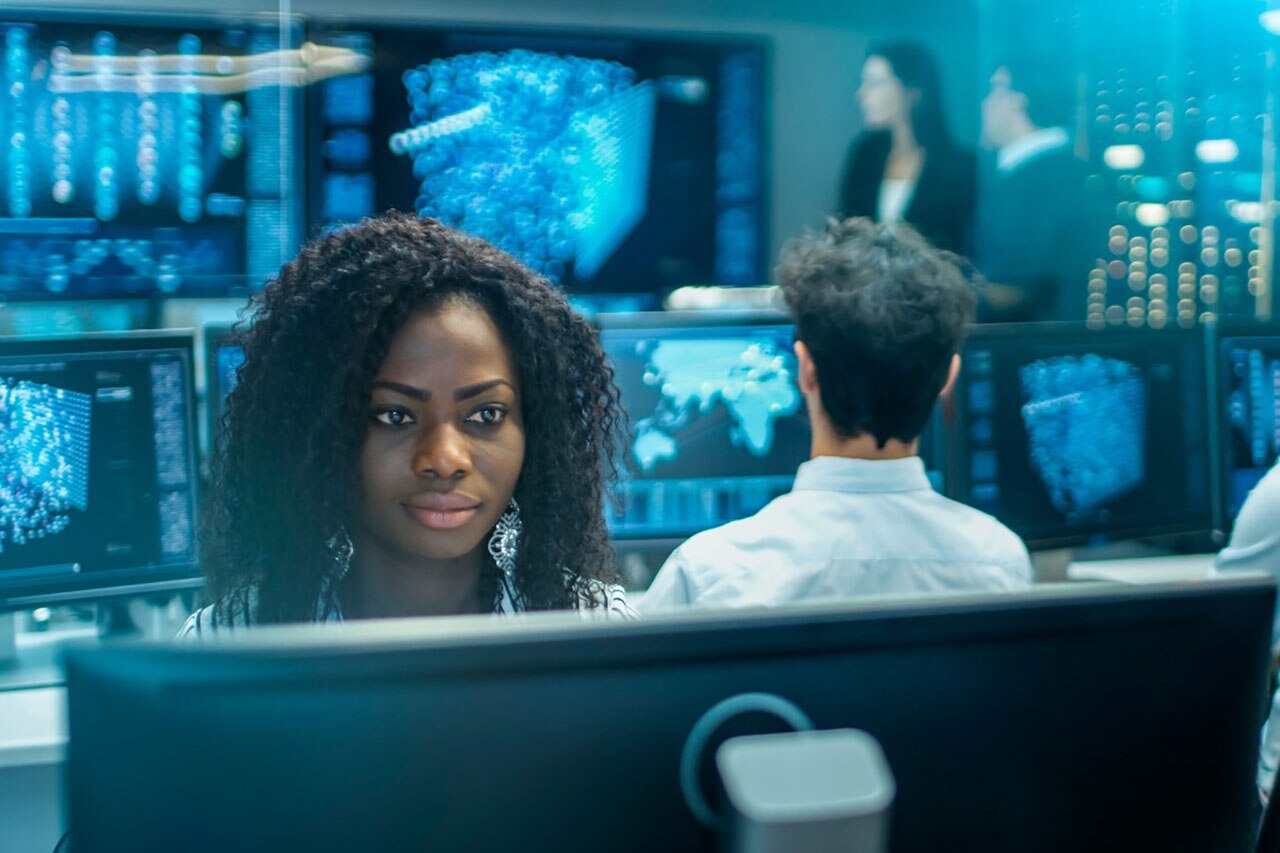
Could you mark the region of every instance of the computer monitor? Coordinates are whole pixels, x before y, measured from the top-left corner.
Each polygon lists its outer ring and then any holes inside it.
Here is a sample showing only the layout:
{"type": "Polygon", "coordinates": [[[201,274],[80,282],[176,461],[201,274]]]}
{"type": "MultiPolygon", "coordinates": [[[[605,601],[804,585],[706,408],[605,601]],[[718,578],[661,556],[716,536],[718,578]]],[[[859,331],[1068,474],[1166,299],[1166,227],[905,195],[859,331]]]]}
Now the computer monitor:
{"type": "MultiPolygon", "coordinates": [[[[185,850],[405,850],[710,851],[715,839],[695,821],[680,792],[681,752],[692,728],[709,709],[732,697],[761,692],[791,703],[821,729],[855,726],[879,739],[896,780],[890,847],[896,853],[948,850],[1019,851],[1145,850],[1252,851],[1257,737],[1265,709],[1274,587],[1268,578],[1161,587],[1085,586],[1002,596],[940,598],[687,616],[620,625],[545,613],[519,620],[427,620],[255,631],[210,648],[114,646],[70,651],[66,659],[69,696],[69,815],[77,851],[154,850],[180,837],[185,850]]],[[[726,723],[719,734],[779,731],[776,719],[757,714],[726,723]]]]}
{"type": "Polygon", "coordinates": [[[232,342],[232,325],[211,325],[204,328],[204,341],[205,347],[204,362],[205,376],[206,450],[210,452],[214,449],[222,414],[225,410],[226,399],[236,385],[237,372],[244,360],[243,348],[232,342]]]}
{"type": "Polygon", "coordinates": [[[313,20],[308,39],[324,48],[356,52],[372,61],[369,69],[336,77],[309,90],[309,219],[312,232],[325,231],[392,208],[431,216],[497,244],[574,293],[661,293],[689,284],[755,285],[764,282],[767,246],[767,42],[743,35],[690,38],[619,31],[550,30],[408,25],[404,21],[313,20]]]}
{"type": "Polygon", "coordinates": [[[1250,326],[1232,325],[1219,327],[1215,335],[1218,370],[1218,426],[1222,455],[1224,521],[1229,524],[1237,515],[1246,497],[1257,483],[1280,460],[1280,324],[1250,326]]]}
{"type": "Polygon", "coordinates": [[[955,403],[957,411],[952,446],[956,449],[954,497],[997,517],[1035,547],[1081,544],[1094,540],[1209,530],[1213,520],[1204,335],[1200,330],[1088,330],[1070,323],[977,327],[964,347],[955,403]]]}
{"type": "Polygon", "coordinates": [[[789,492],[798,466],[810,456],[810,427],[797,376],[793,328],[782,314],[726,311],[607,315],[599,317],[602,344],[613,368],[632,432],[623,450],[624,477],[617,487],[618,504],[609,515],[610,530],[617,539],[673,540],[753,514],[776,496],[789,492]]]}
{"type": "Polygon", "coordinates": [[[139,332],[67,339],[0,338],[0,609],[189,585],[196,576],[196,468],[191,334],[139,332]]]}
{"type": "Polygon", "coordinates": [[[110,12],[8,12],[0,23],[0,49],[4,70],[4,102],[0,122],[0,293],[53,298],[118,297],[125,295],[211,295],[260,286],[297,247],[301,205],[293,200],[299,166],[290,116],[299,97],[293,85],[316,72],[297,48],[296,27],[282,38],[277,17],[192,17],[110,12]]]}

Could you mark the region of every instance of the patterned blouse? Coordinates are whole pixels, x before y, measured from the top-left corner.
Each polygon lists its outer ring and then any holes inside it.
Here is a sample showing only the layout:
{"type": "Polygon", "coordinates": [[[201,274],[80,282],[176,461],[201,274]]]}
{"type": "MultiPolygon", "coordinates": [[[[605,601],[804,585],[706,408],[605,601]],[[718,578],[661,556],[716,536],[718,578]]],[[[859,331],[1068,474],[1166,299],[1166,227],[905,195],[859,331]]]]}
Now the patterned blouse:
{"type": "MultiPolygon", "coordinates": [[[[175,637],[178,641],[199,642],[204,635],[247,627],[257,623],[256,613],[257,605],[256,590],[251,590],[243,599],[227,599],[204,607],[191,614],[175,637]]],[[[566,583],[577,592],[579,609],[584,615],[599,615],[605,618],[633,620],[639,617],[628,604],[623,588],[618,585],[580,578],[565,570],[566,583]]],[[[325,581],[318,596],[315,623],[335,623],[344,621],[335,577],[325,581]]],[[[500,594],[492,612],[495,616],[523,612],[527,609],[523,598],[504,576],[500,583],[500,594]]]]}

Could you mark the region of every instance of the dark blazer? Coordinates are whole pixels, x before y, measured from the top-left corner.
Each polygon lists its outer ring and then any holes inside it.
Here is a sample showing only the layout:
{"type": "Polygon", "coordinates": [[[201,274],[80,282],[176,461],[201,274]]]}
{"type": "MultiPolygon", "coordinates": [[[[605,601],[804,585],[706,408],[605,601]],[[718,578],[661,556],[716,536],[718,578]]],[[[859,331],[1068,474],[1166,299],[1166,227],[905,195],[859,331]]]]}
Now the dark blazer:
{"type": "Polygon", "coordinates": [[[1086,190],[1087,166],[1064,147],[1041,153],[1007,173],[994,172],[984,187],[979,211],[974,262],[988,281],[1022,290],[1024,303],[1011,311],[996,312],[985,304],[978,312],[982,321],[1082,321],[1086,313],[1088,276],[1106,233],[1101,214],[1086,190]]]}
{"type": "MultiPolygon", "coordinates": [[[[959,146],[926,151],[921,173],[903,218],[936,246],[962,254],[968,254],[976,194],[976,161],[972,152],[959,146]]],[[[891,145],[891,136],[887,130],[863,133],[852,143],[846,161],[839,197],[839,212],[842,217],[859,216],[877,219],[878,198],[891,145]]]]}

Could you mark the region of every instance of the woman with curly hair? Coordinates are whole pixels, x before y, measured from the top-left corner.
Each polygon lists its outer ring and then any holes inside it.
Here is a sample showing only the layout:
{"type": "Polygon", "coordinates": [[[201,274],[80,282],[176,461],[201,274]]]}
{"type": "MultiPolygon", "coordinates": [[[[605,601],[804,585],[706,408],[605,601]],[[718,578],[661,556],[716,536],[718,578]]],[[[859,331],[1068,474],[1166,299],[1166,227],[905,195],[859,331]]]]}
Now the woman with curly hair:
{"type": "Polygon", "coordinates": [[[211,604],[191,616],[180,637],[232,626],[381,617],[578,609],[632,616],[612,571],[612,556],[603,516],[603,496],[621,423],[617,391],[596,334],[552,285],[500,250],[427,219],[392,213],[312,242],[255,299],[253,324],[238,333],[246,356],[223,416],[203,518],[201,548],[211,604]]]}

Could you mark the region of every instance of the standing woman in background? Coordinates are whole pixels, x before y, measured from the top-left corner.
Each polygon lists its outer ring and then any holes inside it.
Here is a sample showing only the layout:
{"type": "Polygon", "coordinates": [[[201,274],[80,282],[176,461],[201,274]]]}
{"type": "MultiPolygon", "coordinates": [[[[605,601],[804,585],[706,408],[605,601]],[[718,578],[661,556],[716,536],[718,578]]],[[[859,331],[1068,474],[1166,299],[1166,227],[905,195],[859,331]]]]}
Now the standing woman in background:
{"type": "Polygon", "coordinates": [[[863,65],[857,97],[866,130],[853,143],[846,161],[838,202],[843,217],[864,216],[883,223],[907,221],[937,247],[963,254],[967,253],[976,189],[976,165],[973,153],[953,142],[944,116],[939,73],[932,55],[922,46],[910,43],[891,43],[872,46],[863,65]]]}

